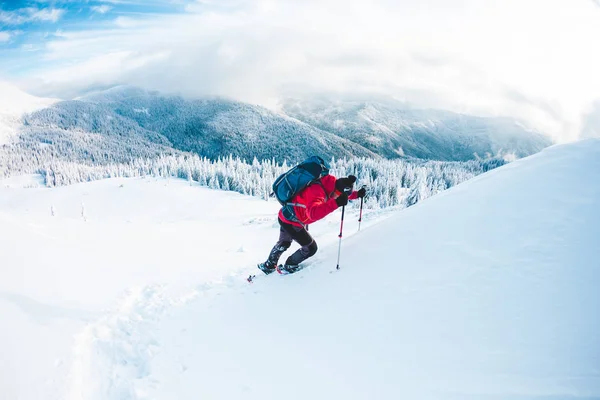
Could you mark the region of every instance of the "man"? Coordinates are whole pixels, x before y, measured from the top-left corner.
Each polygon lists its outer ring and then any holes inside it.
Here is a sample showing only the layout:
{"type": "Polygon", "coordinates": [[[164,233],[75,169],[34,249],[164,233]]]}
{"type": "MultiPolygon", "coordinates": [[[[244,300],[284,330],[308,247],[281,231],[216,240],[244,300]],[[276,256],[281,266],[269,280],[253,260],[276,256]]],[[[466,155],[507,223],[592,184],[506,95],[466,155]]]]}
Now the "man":
{"type": "Polygon", "coordinates": [[[280,274],[287,274],[295,272],[300,268],[299,264],[315,254],[318,248],[316,243],[307,230],[306,226],[323,218],[338,208],[346,205],[349,200],[364,197],[367,189],[363,188],[357,191],[353,191],[353,187],[356,177],[352,175],[338,179],[332,175],[328,174],[311,184],[292,199],[295,220],[284,216],[283,209],[279,211],[278,219],[280,226],[280,232],[279,239],[271,251],[267,260],[257,266],[267,275],[277,270],[280,274]],[[291,245],[292,239],[302,246],[286,260],[285,264],[277,266],[280,257],[291,245]]]}

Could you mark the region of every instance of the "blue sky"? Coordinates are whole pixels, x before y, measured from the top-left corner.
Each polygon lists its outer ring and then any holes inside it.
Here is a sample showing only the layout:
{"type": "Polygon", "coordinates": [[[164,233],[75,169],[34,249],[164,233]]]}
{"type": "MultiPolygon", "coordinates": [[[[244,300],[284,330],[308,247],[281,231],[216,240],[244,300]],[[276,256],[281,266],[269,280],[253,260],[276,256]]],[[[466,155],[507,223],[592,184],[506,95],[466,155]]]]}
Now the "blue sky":
{"type": "Polygon", "coordinates": [[[40,0],[18,1],[11,0],[0,2],[0,32],[10,35],[10,39],[2,41],[3,48],[17,48],[25,44],[31,44],[38,45],[48,38],[52,38],[56,31],[67,30],[75,30],[101,28],[108,22],[120,16],[137,16],[168,13],[180,13],[185,12],[185,2],[148,0],[144,1],[120,1],[116,0],[106,1],[40,0]]]}
{"type": "Polygon", "coordinates": [[[97,0],[80,1],[72,0],[32,0],[20,1],[10,0],[0,2],[0,50],[3,55],[0,61],[0,66],[5,74],[15,76],[26,75],[28,71],[37,67],[36,60],[39,55],[44,52],[46,44],[52,41],[60,41],[64,32],[73,32],[85,30],[103,30],[117,19],[130,17],[138,19],[155,15],[186,13],[186,5],[194,2],[182,0],[97,0]]]}
{"type": "Polygon", "coordinates": [[[280,97],[321,93],[365,93],[390,96],[418,107],[431,107],[484,116],[497,115],[512,116],[563,141],[577,136],[585,123],[584,117],[600,105],[600,54],[597,50],[600,33],[600,0],[178,0],[33,0],[0,2],[0,78],[34,95],[70,99],[91,90],[126,84],[189,96],[220,95],[275,108],[280,97]]]}

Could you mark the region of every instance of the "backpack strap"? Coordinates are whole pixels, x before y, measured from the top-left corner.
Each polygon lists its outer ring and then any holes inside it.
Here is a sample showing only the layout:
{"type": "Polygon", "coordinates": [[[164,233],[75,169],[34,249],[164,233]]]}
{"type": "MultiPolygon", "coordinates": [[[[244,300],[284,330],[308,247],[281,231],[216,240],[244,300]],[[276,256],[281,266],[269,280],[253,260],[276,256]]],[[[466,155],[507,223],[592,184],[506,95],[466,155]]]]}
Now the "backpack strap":
{"type": "MultiPolygon", "coordinates": [[[[307,208],[306,205],[299,203],[287,202],[283,208],[284,217],[285,217],[289,220],[299,223],[304,227],[307,228],[307,225],[306,225],[296,217],[293,207],[298,207],[307,208]]],[[[322,188],[324,192],[326,197],[326,201],[330,200],[330,196],[327,192],[320,178],[315,180],[311,185],[316,183],[322,188]]]]}
{"type": "Polygon", "coordinates": [[[302,204],[298,203],[287,203],[282,207],[282,211],[283,215],[287,220],[299,223],[302,227],[306,227],[306,225],[296,217],[293,206],[298,206],[306,208],[306,206],[302,204]]]}
{"type": "Polygon", "coordinates": [[[321,180],[322,179],[318,179],[315,183],[317,183],[322,188],[324,192],[326,197],[326,201],[328,201],[330,197],[325,188],[321,180]]]}

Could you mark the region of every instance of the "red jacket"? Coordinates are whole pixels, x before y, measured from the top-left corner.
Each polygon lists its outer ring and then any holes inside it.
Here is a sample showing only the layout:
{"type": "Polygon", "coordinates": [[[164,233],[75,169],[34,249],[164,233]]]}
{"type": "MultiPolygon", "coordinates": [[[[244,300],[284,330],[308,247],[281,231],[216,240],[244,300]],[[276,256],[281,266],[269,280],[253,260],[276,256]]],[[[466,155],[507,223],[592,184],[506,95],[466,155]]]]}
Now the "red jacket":
{"type": "MultiPolygon", "coordinates": [[[[286,223],[297,226],[307,225],[317,221],[323,218],[338,208],[338,206],[335,200],[341,193],[335,189],[336,176],[330,175],[326,175],[320,179],[321,184],[317,183],[311,184],[292,199],[291,202],[301,204],[306,207],[294,206],[295,215],[302,224],[294,221],[290,221],[283,216],[282,210],[279,211],[279,218],[286,223]]],[[[357,199],[357,192],[354,191],[349,195],[349,199],[357,199]]]]}

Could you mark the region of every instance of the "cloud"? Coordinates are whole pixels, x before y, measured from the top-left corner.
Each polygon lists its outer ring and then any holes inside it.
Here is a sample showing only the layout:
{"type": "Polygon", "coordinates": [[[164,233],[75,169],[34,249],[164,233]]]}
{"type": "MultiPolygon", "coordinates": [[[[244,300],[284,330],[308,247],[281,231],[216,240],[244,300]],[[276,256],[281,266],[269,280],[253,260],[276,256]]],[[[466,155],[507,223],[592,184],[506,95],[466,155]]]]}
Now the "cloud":
{"type": "Polygon", "coordinates": [[[113,7],[106,5],[102,5],[98,6],[93,6],[91,7],[92,11],[97,13],[104,14],[105,14],[110,11],[113,7]]]}
{"type": "Polygon", "coordinates": [[[0,43],[5,42],[11,42],[16,36],[23,35],[25,31],[21,30],[12,30],[10,31],[0,31],[0,43]]]}
{"type": "Polygon", "coordinates": [[[45,21],[56,22],[60,19],[65,12],[65,10],[61,9],[30,9],[30,18],[33,20],[45,21]]]}
{"type": "Polygon", "coordinates": [[[25,52],[34,52],[41,51],[43,48],[39,45],[31,43],[26,43],[21,46],[21,50],[25,52]]]}
{"type": "Polygon", "coordinates": [[[20,25],[28,22],[43,21],[51,22],[55,23],[65,14],[65,9],[47,8],[28,7],[10,11],[4,11],[0,10],[0,22],[9,25],[20,25]]]}
{"type": "Polygon", "coordinates": [[[124,16],[120,16],[116,18],[115,18],[113,22],[116,27],[125,29],[138,27],[143,26],[145,22],[137,18],[124,16]]]}
{"type": "Polygon", "coordinates": [[[579,133],[583,113],[600,91],[597,73],[600,69],[600,53],[596,52],[595,38],[600,37],[600,23],[589,2],[574,2],[565,8],[563,0],[483,2],[476,0],[431,0],[424,4],[406,0],[373,0],[369,2],[354,0],[205,0],[191,4],[183,15],[131,15],[114,19],[100,29],[62,32],[60,40],[50,40],[39,64],[44,67],[29,73],[30,85],[41,95],[64,97],[75,95],[91,87],[125,83],[192,96],[220,95],[271,106],[282,96],[313,92],[366,93],[388,95],[419,107],[435,107],[480,115],[509,115],[526,121],[531,126],[551,134],[558,140],[571,140],[579,133]]]}
{"type": "Polygon", "coordinates": [[[585,139],[588,138],[600,138],[600,99],[593,103],[589,111],[584,115],[583,122],[581,137],[585,139]]]}

